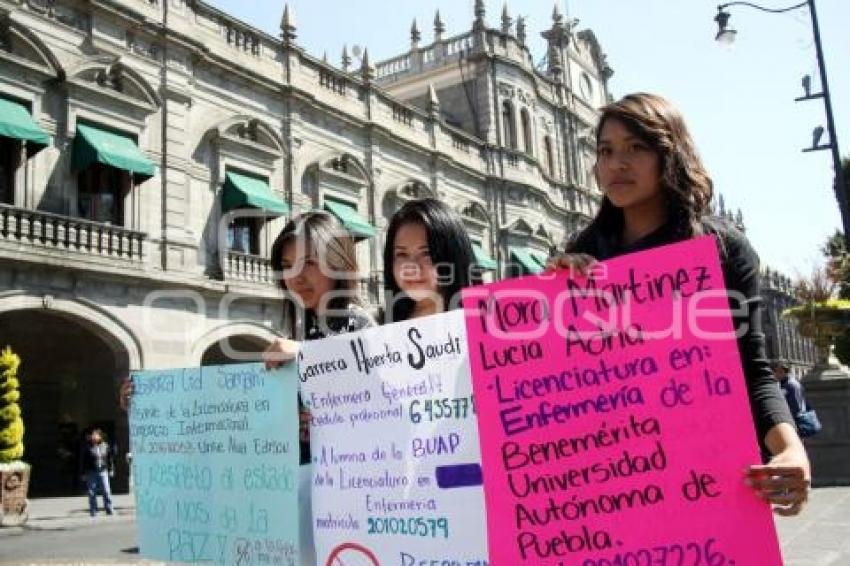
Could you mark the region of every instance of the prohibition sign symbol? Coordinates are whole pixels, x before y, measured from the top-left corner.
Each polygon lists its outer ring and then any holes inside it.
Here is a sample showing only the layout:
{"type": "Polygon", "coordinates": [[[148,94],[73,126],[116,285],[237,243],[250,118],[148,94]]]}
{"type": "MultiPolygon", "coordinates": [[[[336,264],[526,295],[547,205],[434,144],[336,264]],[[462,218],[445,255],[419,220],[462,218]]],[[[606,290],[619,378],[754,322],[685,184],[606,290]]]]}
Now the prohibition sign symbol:
{"type": "Polygon", "coordinates": [[[359,544],[351,542],[346,542],[333,549],[326,562],[325,566],[380,566],[380,563],[374,553],[367,548],[359,544]]]}

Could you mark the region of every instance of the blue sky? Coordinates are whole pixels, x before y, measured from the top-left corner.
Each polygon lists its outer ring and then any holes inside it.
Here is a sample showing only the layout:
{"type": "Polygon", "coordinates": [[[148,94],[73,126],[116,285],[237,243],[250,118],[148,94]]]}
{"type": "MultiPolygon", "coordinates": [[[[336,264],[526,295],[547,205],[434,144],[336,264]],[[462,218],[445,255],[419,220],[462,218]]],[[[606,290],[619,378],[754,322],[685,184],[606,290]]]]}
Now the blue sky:
{"type": "MultiPolygon", "coordinates": [[[[730,50],[714,41],[717,0],[560,0],[561,10],[580,20],[579,29],[591,28],[599,39],[615,72],[610,84],[615,97],[638,90],[658,93],[672,100],[683,111],[708,169],[728,206],[743,210],[749,237],[765,263],[790,275],[807,274],[820,259],[819,246],[841,223],[832,188],[832,165],[829,151],[802,153],[801,148],[811,145],[811,129],[826,124],[822,102],[794,103],[794,98],[802,94],[801,78],[811,73],[815,92],[820,88],[809,14],[803,9],[775,16],[744,7],[731,8],[733,27],[738,30],[738,40],[730,50]]],[[[469,30],[473,17],[473,0],[358,0],[290,0],[289,5],[297,24],[298,43],[317,57],[327,52],[330,61],[337,64],[343,44],[366,46],[373,61],[389,58],[408,49],[410,22],[417,18],[424,45],[432,41],[434,12],[439,8],[449,36],[469,30]]],[[[850,74],[846,71],[850,56],[850,34],[845,33],[850,17],[850,3],[845,0],[819,0],[817,4],[841,155],[850,155],[850,74]]],[[[211,4],[267,32],[277,35],[284,2],[268,0],[214,0],[211,4]]],[[[545,54],[539,33],[550,26],[553,1],[525,0],[507,3],[511,17],[526,16],[531,47],[537,61],[545,54]]],[[[486,1],[488,26],[499,27],[503,2],[486,1]]],[[[774,8],[789,6],[796,1],[763,0],[762,5],[774,8]]]]}

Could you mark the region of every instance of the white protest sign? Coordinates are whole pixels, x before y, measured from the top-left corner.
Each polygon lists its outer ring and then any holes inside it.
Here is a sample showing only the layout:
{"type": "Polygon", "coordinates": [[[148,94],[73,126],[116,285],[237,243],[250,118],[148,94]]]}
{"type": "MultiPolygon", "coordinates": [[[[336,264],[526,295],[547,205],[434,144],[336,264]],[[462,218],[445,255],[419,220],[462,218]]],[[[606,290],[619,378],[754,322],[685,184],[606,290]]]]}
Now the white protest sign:
{"type": "Polygon", "coordinates": [[[422,564],[487,565],[486,521],[481,477],[479,444],[470,376],[463,311],[451,312],[307,343],[301,347],[298,368],[303,400],[311,412],[312,492],[313,524],[318,565],[343,565],[418,566],[422,564]]]}

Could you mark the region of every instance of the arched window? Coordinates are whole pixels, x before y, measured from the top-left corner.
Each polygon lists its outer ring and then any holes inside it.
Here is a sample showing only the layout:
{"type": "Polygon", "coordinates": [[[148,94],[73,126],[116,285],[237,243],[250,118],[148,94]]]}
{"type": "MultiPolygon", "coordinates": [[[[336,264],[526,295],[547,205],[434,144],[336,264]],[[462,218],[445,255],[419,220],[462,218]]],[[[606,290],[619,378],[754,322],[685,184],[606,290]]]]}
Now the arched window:
{"type": "Polygon", "coordinates": [[[0,137],[0,203],[12,205],[15,204],[14,192],[15,194],[15,181],[20,162],[21,150],[20,148],[21,144],[18,140],[6,137],[0,137]]]}
{"type": "Polygon", "coordinates": [[[131,213],[133,205],[133,187],[154,175],[156,170],[154,163],[147,158],[138,147],[135,134],[113,130],[96,124],[77,122],[72,152],[72,168],[77,174],[77,212],[79,217],[96,222],[105,223],[132,228],[134,217],[131,213]]]}
{"type": "Polygon", "coordinates": [[[555,174],[554,154],[551,139],[548,135],[544,137],[544,163],[545,169],[549,176],[554,178],[555,174]]]}
{"type": "Polygon", "coordinates": [[[524,149],[525,153],[533,156],[533,146],[532,139],[531,124],[528,110],[524,108],[520,112],[521,118],[521,125],[523,137],[524,149]]]}
{"type": "Polygon", "coordinates": [[[504,146],[511,149],[517,149],[517,144],[516,133],[514,123],[514,113],[512,104],[508,101],[504,101],[502,109],[502,116],[504,136],[504,146]]]}
{"type": "Polygon", "coordinates": [[[287,203],[271,188],[270,179],[267,175],[238,170],[231,167],[226,167],[225,177],[221,198],[222,213],[227,215],[228,223],[228,251],[258,256],[267,254],[269,233],[264,227],[270,218],[287,215],[289,211],[287,203]]]}
{"type": "Polygon", "coordinates": [[[20,178],[22,171],[27,159],[45,147],[50,143],[50,138],[35,121],[31,113],[30,108],[25,102],[7,98],[0,93],[0,112],[9,128],[4,128],[3,134],[0,138],[0,203],[12,205],[16,204],[15,193],[16,179],[20,178]]]}

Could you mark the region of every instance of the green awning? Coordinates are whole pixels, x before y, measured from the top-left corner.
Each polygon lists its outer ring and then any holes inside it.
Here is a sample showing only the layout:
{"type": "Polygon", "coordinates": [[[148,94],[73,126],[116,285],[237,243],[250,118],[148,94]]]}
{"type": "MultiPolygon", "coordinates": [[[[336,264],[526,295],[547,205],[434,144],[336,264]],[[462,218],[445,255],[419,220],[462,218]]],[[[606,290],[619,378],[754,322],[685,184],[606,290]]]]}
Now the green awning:
{"type": "Polygon", "coordinates": [[[21,140],[26,142],[34,148],[33,154],[51,143],[50,136],[34,121],[30,112],[23,104],[12,100],[0,97],[0,136],[21,140]]]}
{"type": "Polygon", "coordinates": [[[280,216],[288,214],[289,208],[285,202],[274,193],[266,180],[258,177],[249,176],[244,174],[228,171],[226,175],[222,198],[222,210],[226,212],[240,208],[253,207],[265,210],[280,216]]]}
{"type": "Polygon", "coordinates": [[[330,200],[325,200],[324,205],[325,209],[335,216],[352,235],[356,238],[372,238],[376,233],[376,229],[351,206],[338,202],[330,200]]]}
{"type": "Polygon", "coordinates": [[[532,251],[527,248],[511,248],[510,251],[512,258],[521,266],[522,270],[525,274],[536,274],[542,272],[544,267],[539,264],[532,255],[532,251]]]}
{"type": "Polygon", "coordinates": [[[151,177],[156,174],[156,167],[139,149],[135,140],[129,135],[117,133],[89,125],[77,123],[72,156],[72,168],[76,171],[84,170],[94,164],[98,163],[133,173],[140,176],[151,177]]]}
{"type": "Polygon", "coordinates": [[[534,250],[529,249],[528,252],[531,256],[541,267],[545,269],[548,258],[548,254],[534,250]]]}
{"type": "Polygon", "coordinates": [[[475,260],[477,265],[486,270],[495,270],[497,267],[497,263],[490,257],[486,253],[480,245],[473,243],[473,248],[475,260]]]}

